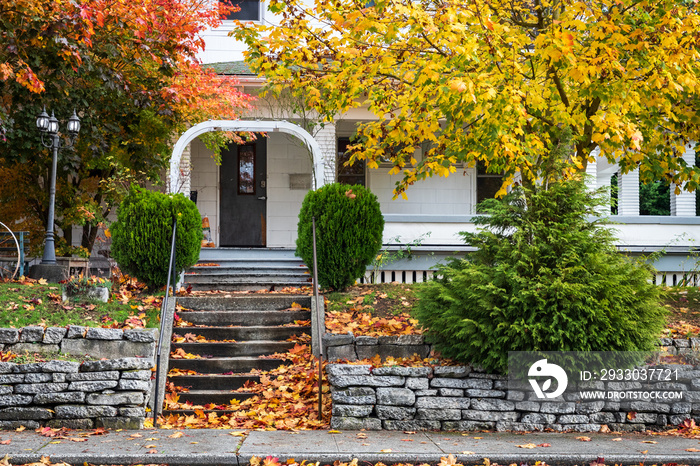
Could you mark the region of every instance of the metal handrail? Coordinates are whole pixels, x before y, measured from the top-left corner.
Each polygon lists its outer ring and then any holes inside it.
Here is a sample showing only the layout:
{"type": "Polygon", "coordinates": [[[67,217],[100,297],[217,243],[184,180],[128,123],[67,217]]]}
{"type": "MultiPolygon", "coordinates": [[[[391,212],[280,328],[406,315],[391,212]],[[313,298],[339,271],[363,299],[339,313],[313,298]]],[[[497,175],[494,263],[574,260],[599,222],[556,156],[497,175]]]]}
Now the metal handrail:
{"type": "Polygon", "coordinates": [[[313,282],[314,300],[316,316],[316,321],[318,341],[318,346],[319,350],[318,355],[318,402],[319,422],[322,418],[322,371],[323,349],[323,335],[325,332],[325,323],[321,311],[322,307],[319,306],[319,293],[317,267],[316,227],[315,219],[312,215],[313,263],[313,282]]]}
{"type": "Polygon", "coordinates": [[[173,227],[171,243],[171,250],[168,270],[166,290],[161,304],[160,323],[160,329],[156,355],[155,396],[153,414],[153,424],[156,429],[158,426],[158,417],[161,407],[159,401],[159,386],[161,367],[161,359],[162,345],[164,337],[164,330],[166,322],[171,322],[166,318],[165,313],[167,312],[171,281],[171,274],[173,279],[173,284],[176,283],[175,277],[176,271],[174,266],[175,262],[175,248],[177,224],[176,219],[173,219],[173,227]]]}

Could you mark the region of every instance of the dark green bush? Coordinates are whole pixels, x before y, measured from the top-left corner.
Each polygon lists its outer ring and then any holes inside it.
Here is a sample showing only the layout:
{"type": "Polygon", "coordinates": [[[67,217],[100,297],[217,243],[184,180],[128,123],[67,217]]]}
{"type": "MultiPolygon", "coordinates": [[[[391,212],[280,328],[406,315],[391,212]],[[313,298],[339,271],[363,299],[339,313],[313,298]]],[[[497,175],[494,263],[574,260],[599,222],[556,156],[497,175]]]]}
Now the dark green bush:
{"type": "Polygon", "coordinates": [[[178,273],[195,264],[198,260],[202,237],[202,230],[200,214],[195,204],[181,194],[168,195],[136,187],[132,187],[130,192],[121,203],[117,211],[117,221],[111,224],[112,242],[111,253],[123,271],[137,278],[153,289],[166,284],[170,255],[173,218],[177,218],[176,253],[175,267],[178,273]]]}
{"type": "Polygon", "coordinates": [[[568,181],[531,191],[518,188],[501,200],[490,199],[480,206],[489,214],[478,221],[479,227],[476,233],[461,233],[467,243],[478,249],[466,259],[456,259],[436,271],[442,277],[420,287],[415,315],[427,330],[427,337],[444,356],[506,373],[508,351],[641,351],[653,349],[665,323],[665,311],[658,303],[658,288],[647,281],[651,276],[649,267],[633,262],[615,250],[613,233],[599,224],[595,207],[603,204],[600,197],[588,191],[582,181],[568,181]]]}
{"type": "Polygon", "coordinates": [[[319,283],[322,288],[337,290],[345,289],[366,273],[366,268],[376,256],[381,248],[384,222],[376,196],[367,189],[359,185],[352,186],[334,183],[309,192],[305,198],[299,215],[297,247],[296,252],[312,270],[313,262],[312,235],[312,217],[316,217],[318,274],[319,283]]]}

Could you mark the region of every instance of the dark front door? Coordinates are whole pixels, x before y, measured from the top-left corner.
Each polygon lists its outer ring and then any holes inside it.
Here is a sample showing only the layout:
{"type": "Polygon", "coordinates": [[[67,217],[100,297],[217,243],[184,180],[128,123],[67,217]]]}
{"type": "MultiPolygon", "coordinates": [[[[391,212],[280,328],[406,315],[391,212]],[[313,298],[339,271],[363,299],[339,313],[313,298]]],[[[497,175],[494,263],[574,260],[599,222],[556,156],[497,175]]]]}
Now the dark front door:
{"type": "Polygon", "coordinates": [[[255,142],[243,145],[232,144],[222,152],[220,172],[220,246],[225,247],[255,247],[266,246],[266,139],[259,135],[255,142]]]}

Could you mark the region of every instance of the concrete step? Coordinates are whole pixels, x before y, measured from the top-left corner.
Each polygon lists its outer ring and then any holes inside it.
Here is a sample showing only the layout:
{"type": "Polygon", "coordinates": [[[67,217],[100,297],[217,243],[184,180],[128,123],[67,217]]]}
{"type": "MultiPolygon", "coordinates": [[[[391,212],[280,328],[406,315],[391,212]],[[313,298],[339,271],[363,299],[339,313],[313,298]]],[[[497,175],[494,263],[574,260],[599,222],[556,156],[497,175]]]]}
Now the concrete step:
{"type": "Polygon", "coordinates": [[[257,285],[264,286],[279,284],[297,285],[298,286],[310,285],[311,281],[309,275],[302,275],[298,276],[292,275],[281,275],[277,274],[273,275],[255,274],[186,274],[184,277],[184,284],[206,284],[215,287],[222,285],[236,285],[252,283],[257,285]]]}
{"type": "MultiPolygon", "coordinates": [[[[162,415],[166,417],[172,415],[187,416],[196,415],[195,410],[188,410],[183,409],[179,410],[164,410],[162,415]]],[[[218,416],[227,415],[237,412],[223,409],[203,409],[202,412],[206,415],[214,413],[218,416]]],[[[217,463],[210,463],[213,464],[219,464],[217,463]]]]}
{"type": "Polygon", "coordinates": [[[254,341],[249,341],[232,343],[222,342],[172,343],[172,349],[173,351],[181,347],[185,352],[193,354],[220,357],[255,356],[268,355],[280,352],[284,352],[293,347],[295,343],[283,341],[271,341],[258,340],[254,341]]]}
{"type": "Polygon", "coordinates": [[[214,290],[235,292],[242,291],[280,291],[291,288],[298,288],[310,286],[310,283],[304,283],[300,282],[296,283],[291,283],[287,281],[263,282],[244,282],[229,284],[231,283],[210,283],[206,282],[200,283],[188,283],[185,279],[185,286],[195,291],[210,291],[214,290]]]}
{"type": "Polygon", "coordinates": [[[170,376],[167,380],[178,387],[182,387],[191,390],[234,390],[243,387],[246,382],[259,382],[260,376],[249,374],[233,375],[211,374],[206,375],[186,375],[170,376]]]}
{"type": "Polygon", "coordinates": [[[293,260],[302,261],[296,255],[294,249],[282,248],[203,248],[200,250],[199,261],[203,263],[208,262],[216,262],[220,260],[234,260],[245,259],[261,261],[262,260],[293,260]]]}
{"type": "Polygon", "coordinates": [[[243,326],[241,327],[177,327],[173,328],[173,334],[184,336],[185,334],[190,333],[203,336],[208,340],[220,341],[227,340],[241,341],[264,340],[285,341],[293,336],[306,333],[310,334],[311,330],[310,326],[271,327],[263,326],[243,326]]]}
{"type": "Polygon", "coordinates": [[[267,264],[263,265],[251,265],[241,266],[243,265],[215,266],[207,266],[193,267],[187,270],[185,276],[198,275],[245,275],[247,274],[259,276],[302,276],[306,277],[310,276],[308,269],[295,265],[285,266],[282,264],[267,264]]]}
{"type": "Polygon", "coordinates": [[[256,395],[252,393],[235,393],[228,390],[191,390],[186,392],[176,392],[179,396],[178,402],[181,403],[189,402],[195,405],[206,405],[212,403],[216,405],[230,405],[232,400],[242,401],[251,398],[256,395]]]}
{"type": "Polygon", "coordinates": [[[231,296],[225,297],[221,296],[177,297],[177,304],[186,309],[195,310],[230,311],[242,310],[245,311],[257,311],[290,309],[295,302],[308,310],[311,305],[312,297],[307,295],[287,295],[283,294],[267,295],[245,295],[231,296]]]}
{"type": "Polygon", "coordinates": [[[221,326],[233,325],[270,326],[274,326],[288,324],[297,321],[310,320],[311,316],[310,311],[305,311],[302,310],[298,311],[182,311],[178,312],[178,316],[183,320],[198,325],[221,326]]]}
{"type": "Polygon", "coordinates": [[[184,370],[192,370],[202,374],[236,374],[247,373],[254,369],[267,370],[271,370],[288,363],[284,360],[278,359],[263,359],[255,357],[222,357],[220,358],[192,359],[170,359],[170,369],[178,368],[184,370]]]}
{"type": "Polygon", "coordinates": [[[254,270],[259,269],[281,269],[308,273],[309,270],[301,259],[297,260],[281,259],[267,259],[263,260],[253,259],[227,259],[229,260],[207,261],[200,260],[194,267],[190,267],[190,272],[195,272],[199,270],[244,269],[250,269],[254,270]]]}

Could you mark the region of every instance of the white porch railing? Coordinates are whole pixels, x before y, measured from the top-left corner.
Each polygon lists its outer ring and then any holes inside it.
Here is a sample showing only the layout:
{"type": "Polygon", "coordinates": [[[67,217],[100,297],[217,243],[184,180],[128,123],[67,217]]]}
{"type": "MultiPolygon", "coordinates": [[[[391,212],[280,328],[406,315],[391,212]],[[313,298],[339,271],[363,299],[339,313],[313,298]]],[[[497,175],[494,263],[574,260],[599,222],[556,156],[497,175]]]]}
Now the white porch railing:
{"type": "MultiPolygon", "coordinates": [[[[408,284],[425,282],[431,279],[435,276],[435,271],[431,270],[380,270],[376,271],[369,271],[360,279],[360,283],[365,284],[398,283],[408,284]]],[[[695,287],[700,286],[700,271],[694,272],[657,271],[654,277],[654,284],[661,286],[680,286],[695,287]]]]}

